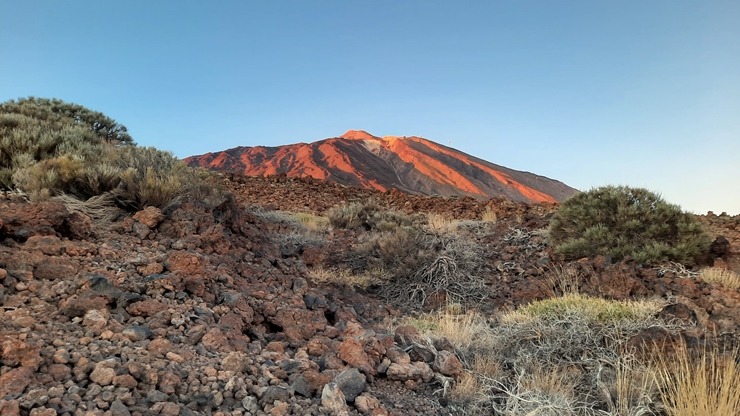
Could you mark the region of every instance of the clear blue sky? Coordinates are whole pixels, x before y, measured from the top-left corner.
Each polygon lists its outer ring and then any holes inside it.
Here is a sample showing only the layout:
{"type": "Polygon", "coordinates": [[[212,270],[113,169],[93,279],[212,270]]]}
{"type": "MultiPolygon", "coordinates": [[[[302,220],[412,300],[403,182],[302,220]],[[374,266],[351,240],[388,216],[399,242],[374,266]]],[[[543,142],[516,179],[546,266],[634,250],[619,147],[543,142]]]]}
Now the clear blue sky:
{"type": "Polygon", "coordinates": [[[128,127],[138,144],[169,150],[181,157],[240,146],[277,145],[335,137],[350,129],[364,129],[376,135],[419,135],[507,167],[545,175],[583,190],[608,183],[648,187],[689,211],[740,214],[740,1],[671,0],[607,1],[435,1],[431,0],[251,1],[128,1],[36,0],[0,2],[0,101],[27,96],[55,97],[102,111],[128,127]]]}

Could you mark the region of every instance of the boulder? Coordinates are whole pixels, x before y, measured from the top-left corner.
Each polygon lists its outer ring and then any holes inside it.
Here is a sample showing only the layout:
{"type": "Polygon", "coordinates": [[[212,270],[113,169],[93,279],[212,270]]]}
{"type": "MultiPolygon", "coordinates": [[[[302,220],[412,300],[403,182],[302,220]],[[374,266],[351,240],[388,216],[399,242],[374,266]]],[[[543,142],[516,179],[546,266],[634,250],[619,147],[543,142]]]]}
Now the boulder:
{"type": "Polygon", "coordinates": [[[344,395],[347,402],[353,402],[357,396],[361,394],[367,387],[367,379],[357,368],[351,368],[342,372],[335,377],[333,381],[337,385],[344,395]]]}

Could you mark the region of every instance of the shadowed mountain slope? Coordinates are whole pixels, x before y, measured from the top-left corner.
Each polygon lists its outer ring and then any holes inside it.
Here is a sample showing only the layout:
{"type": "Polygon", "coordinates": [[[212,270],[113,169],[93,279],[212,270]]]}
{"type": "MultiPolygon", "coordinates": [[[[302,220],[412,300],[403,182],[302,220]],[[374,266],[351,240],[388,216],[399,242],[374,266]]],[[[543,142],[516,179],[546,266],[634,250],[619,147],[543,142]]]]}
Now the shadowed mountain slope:
{"type": "Polygon", "coordinates": [[[251,176],[264,176],[284,174],[290,177],[310,177],[332,181],[345,185],[385,191],[395,189],[413,194],[455,196],[470,196],[481,199],[503,196],[515,201],[534,202],[557,202],[565,199],[577,191],[561,182],[527,172],[518,171],[497,165],[420,137],[374,136],[364,131],[350,130],[341,136],[310,143],[301,143],[275,147],[242,147],[185,158],[187,164],[222,171],[232,171],[251,176]]]}

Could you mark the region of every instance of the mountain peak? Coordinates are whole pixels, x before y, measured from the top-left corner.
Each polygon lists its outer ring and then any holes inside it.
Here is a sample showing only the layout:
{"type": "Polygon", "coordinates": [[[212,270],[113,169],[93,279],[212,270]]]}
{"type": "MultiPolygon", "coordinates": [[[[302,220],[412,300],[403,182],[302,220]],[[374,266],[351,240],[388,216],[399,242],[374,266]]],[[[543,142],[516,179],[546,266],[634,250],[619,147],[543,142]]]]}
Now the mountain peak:
{"type": "Polygon", "coordinates": [[[374,136],[367,132],[363,130],[349,130],[339,137],[354,140],[361,140],[378,139],[378,137],[374,136]]]}
{"type": "Polygon", "coordinates": [[[187,158],[186,162],[191,165],[220,170],[230,170],[253,176],[284,174],[290,177],[309,177],[337,182],[344,185],[386,191],[393,189],[416,194],[450,196],[468,196],[480,199],[502,196],[516,201],[535,202],[553,202],[562,201],[577,191],[560,182],[526,172],[518,171],[491,163],[420,137],[394,136],[379,137],[362,130],[349,130],[341,136],[310,143],[299,143],[276,147],[244,147],[187,158]]]}

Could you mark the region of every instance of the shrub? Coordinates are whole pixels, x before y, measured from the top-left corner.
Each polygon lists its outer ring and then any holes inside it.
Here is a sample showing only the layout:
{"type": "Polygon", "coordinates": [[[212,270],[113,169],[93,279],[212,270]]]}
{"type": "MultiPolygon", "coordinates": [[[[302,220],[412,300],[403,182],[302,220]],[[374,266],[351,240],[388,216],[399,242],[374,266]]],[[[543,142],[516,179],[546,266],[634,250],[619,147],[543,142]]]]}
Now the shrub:
{"type": "MultiPolygon", "coordinates": [[[[61,197],[68,202],[73,198],[83,202],[92,199],[89,209],[102,212],[112,212],[102,207],[107,204],[130,211],[140,210],[147,206],[166,208],[187,197],[215,206],[222,201],[222,193],[202,171],[190,168],[170,153],[149,147],[139,147],[134,144],[125,127],[101,113],[55,99],[31,98],[0,103],[0,188],[7,190],[18,189],[27,193],[33,199],[61,197]]],[[[108,213],[101,218],[111,218],[108,213]]]]}
{"type": "Polygon", "coordinates": [[[327,214],[331,225],[336,228],[353,229],[363,228],[367,230],[391,231],[399,227],[416,225],[423,216],[410,216],[400,212],[387,210],[382,209],[377,203],[371,201],[362,203],[356,202],[346,205],[337,206],[329,210],[327,214]]]}
{"type": "Polygon", "coordinates": [[[641,301],[637,302],[627,301],[617,301],[571,293],[560,297],[550,298],[533,302],[520,308],[518,312],[529,317],[541,319],[564,319],[569,316],[576,315],[586,320],[600,323],[624,320],[646,320],[659,311],[664,304],[658,301],[641,301]]]}
{"type": "Polygon", "coordinates": [[[641,264],[650,264],[662,261],[674,261],[688,265],[697,264],[708,250],[710,240],[698,221],[691,214],[683,212],[678,206],[666,202],[656,194],[644,189],[619,186],[606,186],[578,194],[561,204],[550,222],[549,233],[556,251],[569,259],[606,255],[617,261],[629,256],[641,264]]]}
{"type": "Polygon", "coordinates": [[[128,146],[121,148],[115,148],[101,143],[101,149],[86,155],[65,155],[40,161],[18,170],[13,174],[12,179],[16,186],[37,199],[46,196],[56,196],[64,194],[83,200],[105,194],[110,194],[109,202],[128,211],[136,211],[148,206],[155,206],[164,209],[197,192],[200,198],[207,198],[208,189],[203,183],[196,170],[188,167],[170,153],[147,147],[128,146]]]}
{"type": "MultiPolygon", "coordinates": [[[[385,212],[368,216],[369,221],[355,222],[359,228],[363,223],[368,227],[375,227],[371,232],[363,233],[359,236],[360,243],[347,250],[328,254],[325,267],[347,269],[356,275],[365,275],[372,270],[385,270],[371,289],[390,302],[401,307],[419,307],[431,305],[443,301],[467,305],[478,303],[489,295],[490,291],[480,273],[484,263],[484,248],[475,241],[457,233],[434,232],[421,226],[427,217],[413,217],[402,214],[385,212]]],[[[355,215],[338,215],[339,210],[329,214],[331,224],[338,226],[338,218],[347,219],[359,217],[355,215]]],[[[349,211],[360,212],[359,205],[353,205],[349,211]]]]}
{"type": "Polygon", "coordinates": [[[23,119],[30,119],[37,120],[56,131],[63,126],[79,126],[89,131],[101,141],[118,144],[132,144],[133,140],[127,131],[126,127],[100,112],[93,111],[78,104],[70,103],[55,98],[51,99],[32,97],[18,99],[0,103],[0,114],[17,116],[0,121],[0,128],[5,127],[14,128],[23,123],[23,119]]]}

